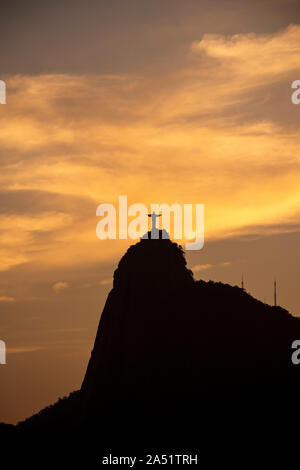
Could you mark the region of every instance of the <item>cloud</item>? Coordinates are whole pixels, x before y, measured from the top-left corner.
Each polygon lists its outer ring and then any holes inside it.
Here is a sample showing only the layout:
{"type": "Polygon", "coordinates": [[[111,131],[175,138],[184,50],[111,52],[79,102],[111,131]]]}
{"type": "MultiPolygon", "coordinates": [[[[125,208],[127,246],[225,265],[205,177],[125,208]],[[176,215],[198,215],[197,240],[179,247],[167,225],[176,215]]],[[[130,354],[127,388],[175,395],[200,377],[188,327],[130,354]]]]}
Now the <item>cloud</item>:
{"type": "Polygon", "coordinates": [[[57,281],[52,287],[55,293],[59,293],[69,287],[69,284],[65,281],[57,281]]]}
{"type": "Polygon", "coordinates": [[[0,302],[14,302],[15,300],[15,298],[10,296],[0,296],[0,302]]]}
{"type": "Polygon", "coordinates": [[[159,76],[45,74],[41,75],[21,75],[8,77],[9,102],[0,116],[1,133],[0,142],[1,174],[0,210],[1,244],[0,258],[2,271],[30,263],[46,266],[80,266],[115,260],[130,243],[126,241],[101,241],[96,238],[96,207],[103,202],[117,203],[119,195],[127,194],[129,203],[140,202],[149,206],[153,202],[205,203],[205,239],[218,239],[242,233],[253,233],[259,226],[261,233],[267,232],[269,226],[295,224],[299,221],[300,190],[299,185],[300,168],[298,130],[295,124],[299,109],[290,102],[290,84],[294,79],[300,59],[300,26],[292,25],[273,34],[205,35],[190,46],[190,54],[177,66],[177,73],[162,71],[159,76]]]}
{"type": "Polygon", "coordinates": [[[298,62],[300,52],[299,35],[300,29],[299,25],[292,25],[280,31],[273,34],[257,34],[253,33],[243,34],[236,34],[228,36],[209,34],[205,34],[201,41],[197,41],[192,44],[192,51],[226,63],[230,70],[238,75],[240,79],[243,77],[249,81],[254,77],[254,87],[259,82],[264,82],[269,81],[272,77],[277,81],[281,75],[291,71],[296,71],[299,69],[298,62]]]}
{"type": "Polygon", "coordinates": [[[204,265],[197,264],[199,265],[195,265],[191,268],[194,273],[209,269],[213,267],[213,265],[211,264],[202,264],[204,265]]]}
{"type": "Polygon", "coordinates": [[[6,350],[8,354],[15,354],[31,352],[35,352],[40,351],[45,349],[44,347],[36,346],[25,346],[23,347],[7,348],[6,350]]]}
{"type": "Polygon", "coordinates": [[[231,265],[233,263],[229,261],[225,262],[220,263],[221,268],[222,267],[226,267],[231,265]]]}
{"type": "Polygon", "coordinates": [[[111,282],[113,282],[111,278],[109,279],[103,279],[98,283],[101,285],[109,285],[113,283],[111,282]]]}

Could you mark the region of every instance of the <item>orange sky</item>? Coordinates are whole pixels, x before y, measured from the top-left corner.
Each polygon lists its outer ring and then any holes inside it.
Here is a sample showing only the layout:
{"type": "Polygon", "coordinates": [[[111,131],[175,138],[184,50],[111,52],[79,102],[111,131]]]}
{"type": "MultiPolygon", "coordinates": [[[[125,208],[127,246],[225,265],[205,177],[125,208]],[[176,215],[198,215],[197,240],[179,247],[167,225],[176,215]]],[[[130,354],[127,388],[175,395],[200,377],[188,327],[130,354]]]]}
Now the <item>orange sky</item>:
{"type": "Polygon", "coordinates": [[[0,214],[0,339],[7,341],[7,366],[1,366],[0,420],[12,422],[25,417],[80,385],[95,334],[100,312],[110,287],[113,270],[130,241],[101,241],[96,238],[96,207],[103,202],[117,203],[119,195],[128,195],[128,203],[205,203],[205,248],[198,253],[188,253],[187,258],[197,277],[238,284],[243,271],[251,293],[271,303],[273,275],[279,277],[279,300],[294,313],[300,315],[300,303],[295,279],[298,275],[300,210],[299,106],[291,104],[291,83],[300,77],[300,23],[296,2],[277,0],[260,12],[262,2],[220,2],[216,13],[210,3],[174,2],[172,13],[165,2],[153,2],[152,7],[132,2],[122,21],[123,9],[111,9],[106,5],[102,13],[92,1],[95,15],[101,24],[109,17],[109,23],[101,30],[92,18],[89,31],[86,10],[76,2],[73,27],[68,19],[67,0],[59,7],[29,5],[36,18],[36,30],[31,24],[33,17],[21,10],[17,19],[7,9],[3,17],[14,32],[19,18],[20,31],[8,45],[1,77],[7,84],[7,104],[0,106],[1,209],[0,214]],[[25,44],[23,59],[18,48],[24,36],[25,44]]]}

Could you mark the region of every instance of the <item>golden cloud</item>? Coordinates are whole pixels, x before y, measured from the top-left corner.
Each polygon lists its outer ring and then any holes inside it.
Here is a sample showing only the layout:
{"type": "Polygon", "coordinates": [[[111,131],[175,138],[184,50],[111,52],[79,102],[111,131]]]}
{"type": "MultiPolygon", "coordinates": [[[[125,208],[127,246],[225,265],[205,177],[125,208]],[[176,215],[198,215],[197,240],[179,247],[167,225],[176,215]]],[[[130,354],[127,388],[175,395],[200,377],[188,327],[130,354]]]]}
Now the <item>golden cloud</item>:
{"type": "Polygon", "coordinates": [[[69,286],[69,284],[65,281],[57,281],[52,287],[55,293],[59,293],[64,290],[68,288],[69,286]]]}
{"type": "Polygon", "coordinates": [[[14,302],[15,300],[15,298],[10,296],[0,296],[0,302],[14,302]]]}
{"type": "Polygon", "coordinates": [[[202,264],[204,265],[199,264],[197,265],[196,265],[191,268],[194,273],[209,269],[213,267],[213,265],[211,264],[202,264]]]}
{"type": "Polygon", "coordinates": [[[295,223],[298,219],[300,198],[299,175],[300,164],[298,131],[289,119],[291,108],[289,89],[300,63],[300,26],[292,25],[286,29],[271,35],[243,34],[231,36],[207,35],[192,45],[188,64],[182,64],[177,73],[164,74],[158,77],[44,75],[36,76],[12,76],[7,79],[8,104],[0,108],[0,151],[2,155],[0,181],[4,192],[20,195],[9,208],[3,203],[0,213],[2,270],[24,263],[32,262],[49,265],[93,263],[117,257],[129,242],[113,241],[101,242],[96,237],[96,207],[103,202],[117,203],[119,195],[127,194],[129,203],[140,202],[148,206],[152,203],[205,203],[205,239],[222,238],[237,233],[250,233],[259,226],[262,232],[273,224],[295,223]],[[278,113],[272,106],[270,87],[277,85],[287,88],[287,94],[274,98],[280,99],[282,112],[278,113]],[[21,201],[27,194],[32,196],[25,209],[21,201]],[[49,201],[52,197],[56,200],[49,209],[49,201]]]}

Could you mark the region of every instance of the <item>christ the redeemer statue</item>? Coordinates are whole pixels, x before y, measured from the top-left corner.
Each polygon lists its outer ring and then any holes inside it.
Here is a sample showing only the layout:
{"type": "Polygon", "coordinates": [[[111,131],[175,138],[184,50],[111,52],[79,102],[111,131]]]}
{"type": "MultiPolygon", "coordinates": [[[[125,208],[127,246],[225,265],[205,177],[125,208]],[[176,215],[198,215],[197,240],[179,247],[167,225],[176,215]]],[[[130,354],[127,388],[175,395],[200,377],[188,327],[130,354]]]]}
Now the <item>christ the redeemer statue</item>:
{"type": "Polygon", "coordinates": [[[156,219],[161,216],[161,214],[157,214],[153,211],[152,213],[148,214],[148,217],[151,217],[151,232],[156,232],[154,231],[158,228],[156,228],[156,219]]]}
{"type": "Polygon", "coordinates": [[[153,240],[162,239],[169,239],[170,237],[167,231],[163,229],[159,230],[156,226],[156,219],[162,216],[160,215],[162,214],[157,214],[153,211],[152,213],[148,214],[147,213],[148,217],[151,217],[151,231],[146,233],[142,236],[142,239],[149,239],[149,238],[153,240]]]}

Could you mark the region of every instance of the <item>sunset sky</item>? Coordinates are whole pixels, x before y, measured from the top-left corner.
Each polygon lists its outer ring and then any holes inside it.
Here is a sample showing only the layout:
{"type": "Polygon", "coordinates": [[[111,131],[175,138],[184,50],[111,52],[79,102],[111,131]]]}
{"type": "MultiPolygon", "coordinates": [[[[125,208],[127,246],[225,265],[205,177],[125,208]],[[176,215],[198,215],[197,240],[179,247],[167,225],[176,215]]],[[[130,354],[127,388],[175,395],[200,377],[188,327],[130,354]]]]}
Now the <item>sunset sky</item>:
{"type": "Polygon", "coordinates": [[[16,422],[80,387],[93,343],[101,312],[119,259],[132,241],[100,241],[96,236],[96,207],[105,201],[117,205],[119,195],[127,195],[129,204],[138,202],[150,207],[151,203],[203,203],[205,207],[205,245],[203,250],[187,253],[188,266],[193,269],[196,278],[240,284],[243,272],[246,291],[269,304],[273,302],[273,279],[278,278],[278,303],[300,317],[299,275],[300,245],[300,166],[299,143],[300,106],[291,103],[291,83],[300,77],[300,6],[298,0],[225,1],[161,0],[19,1],[13,0],[0,6],[0,77],[7,85],[7,105],[0,105],[0,337],[7,345],[7,364],[0,366],[0,421],[16,422]]]}

